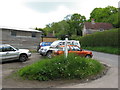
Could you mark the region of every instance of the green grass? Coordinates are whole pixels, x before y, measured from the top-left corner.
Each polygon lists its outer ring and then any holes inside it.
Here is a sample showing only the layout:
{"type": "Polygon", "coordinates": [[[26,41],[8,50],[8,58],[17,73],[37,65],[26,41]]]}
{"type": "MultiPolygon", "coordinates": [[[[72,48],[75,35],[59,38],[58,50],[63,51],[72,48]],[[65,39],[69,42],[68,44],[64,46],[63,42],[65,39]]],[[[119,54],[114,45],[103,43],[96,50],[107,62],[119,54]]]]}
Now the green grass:
{"type": "Polygon", "coordinates": [[[120,49],[111,47],[83,47],[83,49],[86,49],[95,51],[107,53],[120,55],[120,49]]]}
{"type": "Polygon", "coordinates": [[[65,79],[83,79],[90,76],[95,75],[101,72],[104,68],[102,64],[101,64],[97,61],[92,59],[82,58],[79,56],[72,54],[70,54],[66,60],[63,55],[54,57],[55,58],[49,59],[44,59],[28,66],[24,67],[17,72],[17,75],[23,78],[24,79],[35,80],[44,81],[48,80],[65,79]]]}

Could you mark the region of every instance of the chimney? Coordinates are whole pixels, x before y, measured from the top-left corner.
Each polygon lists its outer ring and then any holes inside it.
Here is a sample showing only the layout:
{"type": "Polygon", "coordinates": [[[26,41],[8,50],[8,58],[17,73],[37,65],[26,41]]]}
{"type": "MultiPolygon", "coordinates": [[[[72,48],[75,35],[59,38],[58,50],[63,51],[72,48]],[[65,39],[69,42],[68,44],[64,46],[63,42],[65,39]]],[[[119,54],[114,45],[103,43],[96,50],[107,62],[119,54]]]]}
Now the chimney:
{"type": "Polygon", "coordinates": [[[94,18],[92,18],[91,21],[92,24],[95,24],[94,18]]]}

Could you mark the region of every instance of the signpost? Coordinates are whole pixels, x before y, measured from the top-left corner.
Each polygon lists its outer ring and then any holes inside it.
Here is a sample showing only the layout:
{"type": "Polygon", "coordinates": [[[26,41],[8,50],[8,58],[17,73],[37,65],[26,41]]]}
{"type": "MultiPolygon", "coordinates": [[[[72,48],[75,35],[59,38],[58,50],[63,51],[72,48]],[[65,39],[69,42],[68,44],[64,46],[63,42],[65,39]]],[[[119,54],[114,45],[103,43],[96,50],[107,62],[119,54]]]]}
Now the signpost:
{"type": "Polygon", "coordinates": [[[66,59],[68,55],[68,53],[67,43],[68,41],[68,35],[66,35],[65,42],[65,50],[64,53],[66,59]]]}

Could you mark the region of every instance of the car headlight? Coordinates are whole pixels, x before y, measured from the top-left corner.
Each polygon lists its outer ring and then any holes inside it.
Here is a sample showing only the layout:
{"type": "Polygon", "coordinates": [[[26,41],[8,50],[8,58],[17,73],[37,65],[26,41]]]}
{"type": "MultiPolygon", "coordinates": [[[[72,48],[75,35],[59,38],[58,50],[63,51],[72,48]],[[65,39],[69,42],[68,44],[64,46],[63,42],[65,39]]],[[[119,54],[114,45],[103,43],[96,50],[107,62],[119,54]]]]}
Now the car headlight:
{"type": "Polygon", "coordinates": [[[29,53],[31,53],[29,49],[28,52],[29,53]]]}
{"type": "Polygon", "coordinates": [[[39,49],[42,50],[43,50],[43,48],[39,49]]]}

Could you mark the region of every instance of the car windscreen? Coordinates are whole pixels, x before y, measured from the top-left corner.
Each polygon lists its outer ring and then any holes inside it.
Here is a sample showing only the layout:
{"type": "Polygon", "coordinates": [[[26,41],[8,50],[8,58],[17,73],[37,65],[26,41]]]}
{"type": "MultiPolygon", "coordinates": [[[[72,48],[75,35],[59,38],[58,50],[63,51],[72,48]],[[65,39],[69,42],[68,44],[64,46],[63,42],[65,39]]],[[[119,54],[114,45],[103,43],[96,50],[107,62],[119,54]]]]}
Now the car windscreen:
{"type": "Polygon", "coordinates": [[[51,45],[52,46],[54,46],[58,44],[59,42],[58,41],[54,41],[51,45]]]}
{"type": "Polygon", "coordinates": [[[49,46],[53,43],[51,42],[44,42],[40,45],[45,46],[49,46]]]}

